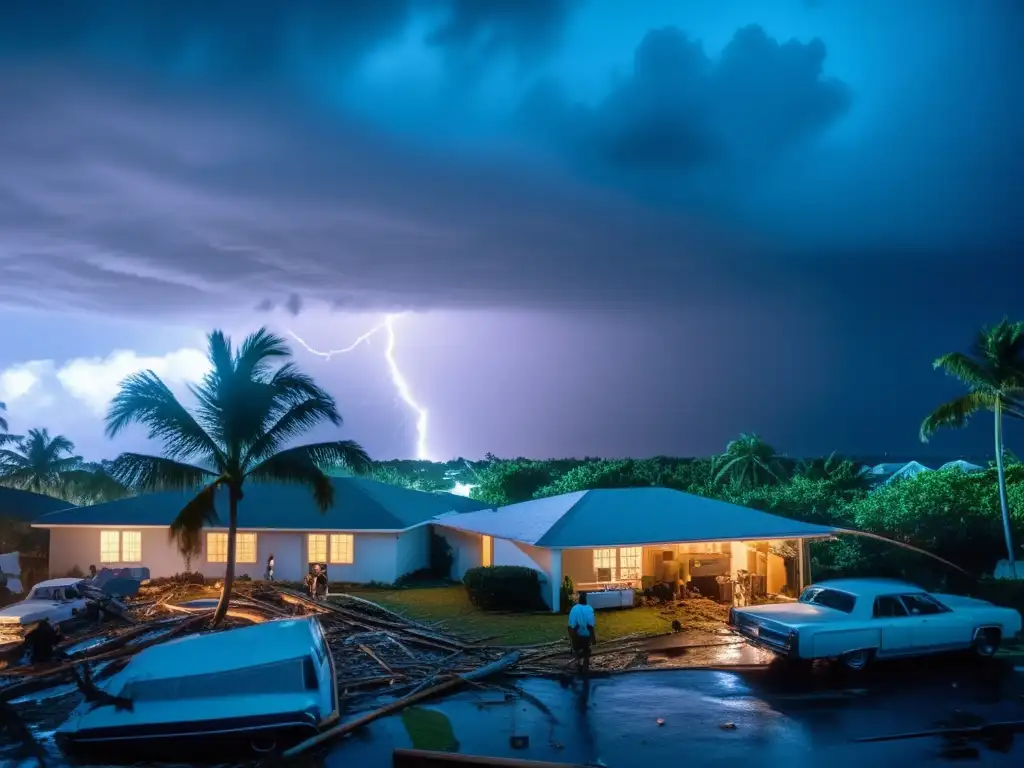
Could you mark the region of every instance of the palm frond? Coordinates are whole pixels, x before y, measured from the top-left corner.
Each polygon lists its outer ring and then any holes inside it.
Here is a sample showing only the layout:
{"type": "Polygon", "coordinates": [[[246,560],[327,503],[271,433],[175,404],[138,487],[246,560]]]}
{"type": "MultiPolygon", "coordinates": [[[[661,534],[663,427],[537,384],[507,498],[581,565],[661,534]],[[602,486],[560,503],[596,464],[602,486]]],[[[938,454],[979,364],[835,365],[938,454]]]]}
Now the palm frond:
{"type": "Polygon", "coordinates": [[[271,425],[261,433],[250,447],[243,462],[243,467],[248,467],[263,460],[284,448],[287,443],[325,421],[337,423],[340,419],[333,401],[329,399],[325,401],[319,398],[310,398],[296,403],[271,425]]]}
{"type": "Polygon", "coordinates": [[[271,361],[275,358],[291,357],[291,351],[284,338],[271,332],[264,326],[248,336],[239,348],[234,361],[234,368],[238,373],[247,378],[260,378],[267,373],[271,361]]]}
{"type": "Polygon", "coordinates": [[[307,486],[312,492],[315,501],[321,512],[326,512],[334,503],[334,489],[330,479],[314,459],[307,445],[279,452],[264,460],[252,468],[245,476],[252,481],[297,484],[307,486]]]}
{"type": "Polygon", "coordinates": [[[997,389],[998,384],[991,372],[979,360],[958,351],[941,356],[933,362],[933,367],[959,380],[971,389],[990,391],[997,389]]]}
{"type": "Polygon", "coordinates": [[[120,390],[111,403],[106,419],[106,434],[113,438],[131,424],[136,423],[143,425],[149,430],[149,437],[163,442],[165,452],[170,458],[183,459],[198,456],[221,465],[223,461],[223,453],[218,445],[174,395],[162,380],[152,371],[146,371],[131,375],[122,382],[120,390]]]}
{"type": "Polygon", "coordinates": [[[166,458],[134,453],[123,453],[109,464],[109,473],[112,478],[127,488],[137,492],[188,490],[200,488],[220,475],[208,469],[166,458]]]}
{"type": "Polygon", "coordinates": [[[169,539],[176,542],[178,550],[185,557],[193,556],[201,550],[200,537],[202,528],[220,523],[215,504],[216,493],[221,483],[219,478],[203,488],[194,498],[189,501],[172,522],[169,528],[169,539]]]}
{"type": "MultiPolygon", "coordinates": [[[[9,426],[7,420],[0,414],[0,432],[7,432],[9,426]]],[[[5,412],[6,410],[6,404],[0,400],[0,413],[5,412]]]]}
{"type": "Polygon", "coordinates": [[[985,391],[974,391],[946,403],[935,409],[922,423],[920,429],[920,438],[922,442],[927,442],[933,434],[941,428],[961,428],[966,425],[971,416],[981,411],[990,410],[995,406],[995,396],[985,391]]]}

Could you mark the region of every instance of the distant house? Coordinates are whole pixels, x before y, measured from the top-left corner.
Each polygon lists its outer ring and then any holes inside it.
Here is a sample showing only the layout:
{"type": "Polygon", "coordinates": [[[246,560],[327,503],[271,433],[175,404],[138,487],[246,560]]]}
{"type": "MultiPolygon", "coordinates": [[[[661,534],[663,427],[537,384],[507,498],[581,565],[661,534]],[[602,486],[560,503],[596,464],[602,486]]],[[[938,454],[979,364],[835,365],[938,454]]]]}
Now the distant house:
{"type": "Polygon", "coordinates": [[[567,575],[579,591],[631,589],[655,584],[686,585],[706,596],[731,602],[735,583],[747,582],[752,595],[797,594],[810,580],[810,562],[805,545],[808,540],[829,538],[839,531],[830,527],[810,524],[708,498],[656,486],[576,492],[487,510],[442,515],[433,521],[452,547],[455,557],[452,576],[459,579],[470,568],[482,565],[522,565],[540,571],[544,584],[543,597],[552,610],[558,609],[560,587],[567,575]]]}
{"type": "MultiPolygon", "coordinates": [[[[414,491],[359,477],[331,477],[335,492],[334,507],[321,515],[308,489],[297,485],[255,484],[247,486],[239,510],[236,574],[262,579],[268,555],[275,555],[275,576],[280,580],[301,580],[312,562],[326,563],[331,581],[392,583],[401,576],[429,566],[429,521],[442,513],[480,510],[488,505],[462,496],[414,491]]],[[[186,571],[186,562],[169,536],[168,527],[193,494],[174,492],[149,494],[113,502],[52,512],[36,518],[32,527],[50,530],[50,576],[62,576],[73,568],[145,565],[154,577],[171,576],[186,571]]],[[[191,560],[191,569],[210,577],[223,576],[227,552],[226,499],[225,493],[216,501],[220,522],[203,530],[200,553],[191,560]]]]}
{"type": "Polygon", "coordinates": [[[980,466],[961,459],[948,462],[940,466],[938,470],[958,469],[966,473],[970,473],[984,471],[984,468],[980,466]]]}
{"type": "Polygon", "coordinates": [[[884,484],[890,484],[897,481],[914,477],[922,473],[935,471],[919,462],[915,461],[910,461],[886,479],[884,484]]]}

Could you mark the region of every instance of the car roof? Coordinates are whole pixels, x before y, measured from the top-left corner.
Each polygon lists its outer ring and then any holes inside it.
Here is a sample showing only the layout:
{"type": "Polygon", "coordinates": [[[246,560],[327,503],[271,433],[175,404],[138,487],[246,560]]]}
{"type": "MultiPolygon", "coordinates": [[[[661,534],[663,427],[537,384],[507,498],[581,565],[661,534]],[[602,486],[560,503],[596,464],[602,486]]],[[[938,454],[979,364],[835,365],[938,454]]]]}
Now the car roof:
{"type": "Polygon", "coordinates": [[[872,596],[897,593],[921,593],[926,591],[919,586],[902,580],[882,578],[852,578],[850,579],[839,579],[815,583],[813,586],[838,590],[858,596],[872,596]]]}
{"type": "Polygon", "coordinates": [[[81,578],[69,577],[63,577],[40,582],[34,585],[33,589],[40,587],[59,587],[77,584],[85,579],[81,578]]]}

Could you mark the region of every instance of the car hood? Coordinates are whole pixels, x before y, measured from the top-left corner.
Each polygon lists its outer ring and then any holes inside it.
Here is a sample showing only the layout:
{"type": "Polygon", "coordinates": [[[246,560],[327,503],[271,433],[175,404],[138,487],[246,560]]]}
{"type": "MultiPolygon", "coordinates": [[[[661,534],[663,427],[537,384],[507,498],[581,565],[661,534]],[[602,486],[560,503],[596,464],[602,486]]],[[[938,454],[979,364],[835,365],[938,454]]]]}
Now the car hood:
{"type": "Polygon", "coordinates": [[[787,624],[800,624],[833,621],[844,618],[849,618],[849,615],[837,610],[823,606],[804,603],[795,602],[791,603],[778,603],[735,609],[735,614],[751,618],[787,624]]]}

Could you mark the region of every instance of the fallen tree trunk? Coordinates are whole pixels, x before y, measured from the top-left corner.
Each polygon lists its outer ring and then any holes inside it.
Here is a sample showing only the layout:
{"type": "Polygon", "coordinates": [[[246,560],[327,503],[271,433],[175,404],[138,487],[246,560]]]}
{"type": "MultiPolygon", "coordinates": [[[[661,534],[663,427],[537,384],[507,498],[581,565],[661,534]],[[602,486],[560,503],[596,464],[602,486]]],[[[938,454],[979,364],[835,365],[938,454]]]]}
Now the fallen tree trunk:
{"type": "Polygon", "coordinates": [[[433,686],[406,696],[356,719],[333,727],[291,748],[283,753],[284,758],[289,759],[297,756],[323,743],[351,732],[380,718],[398,711],[414,703],[450,690],[469,682],[474,682],[505,671],[517,663],[520,655],[516,652],[471,671],[447,679],[433,686]]]}

